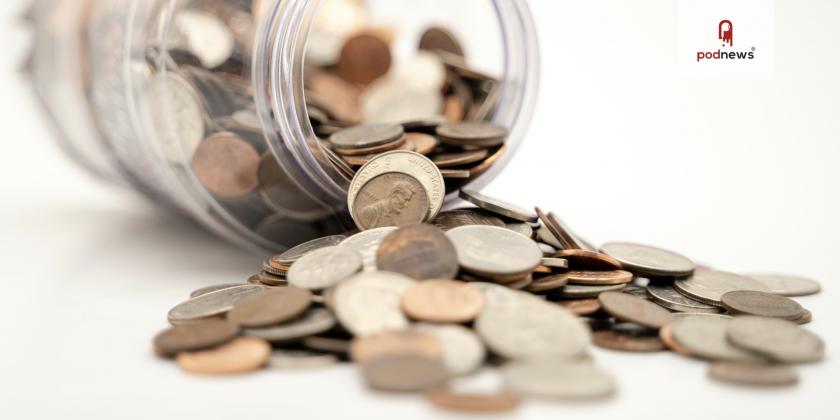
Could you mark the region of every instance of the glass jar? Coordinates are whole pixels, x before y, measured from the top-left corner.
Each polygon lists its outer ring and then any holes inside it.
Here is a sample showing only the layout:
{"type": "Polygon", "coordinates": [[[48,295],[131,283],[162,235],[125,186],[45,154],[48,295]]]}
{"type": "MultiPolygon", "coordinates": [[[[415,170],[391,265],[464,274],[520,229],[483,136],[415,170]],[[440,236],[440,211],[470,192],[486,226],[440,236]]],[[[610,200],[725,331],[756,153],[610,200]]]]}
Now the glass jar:
{"type": "MultiPolygon", "coordinates": [[[[417,52],[418,39],[435,26],[454,33],[466,54],[464,61],[446,61],[447,81],[455,71],[462,80],[481,82],[468,85],[469,111],[509,129],[510,137],[489,163],[470,171],[468,179],[453,181],[449,192],[465,185],[478,189],[492,179],[512,157],[525,132],[535,102],[539,67],[538,47],[532,20],[524,0],[125,0],[35,0],[30,15],[35,32],[33,52],[28,67],[36,94],[56,129],[62,148],[97,177],[135,189],[157,203],[182,213],[240,246],[277,252],[311,238],[344,231],[354,227],[346,211],[347,192],[354,170],[326,146],[322,138],[337,127],[312,124],[326,113],[314,105],[319,96],[304,83],[313,67],[331,68],[350,34],[365,32],[386,40],[394,58],[388,74],[425,65],[417,52]]],[[[418,108],[421,100],[408,94],[397,99],[418,108]]],[[[395,112],[387,100],[379,109],[395,112]]],[[[328,106],[336,98],[320,98],[328,106]]]]}

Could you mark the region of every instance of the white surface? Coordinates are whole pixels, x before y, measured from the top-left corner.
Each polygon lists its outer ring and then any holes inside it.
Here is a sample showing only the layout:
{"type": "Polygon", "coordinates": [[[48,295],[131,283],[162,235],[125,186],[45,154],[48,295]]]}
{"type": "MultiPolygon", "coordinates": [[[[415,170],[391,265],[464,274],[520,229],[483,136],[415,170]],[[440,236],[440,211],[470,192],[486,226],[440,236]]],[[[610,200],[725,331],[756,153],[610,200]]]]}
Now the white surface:
{"type": "MultiPolygon", "coordinates": [[[[700,81],[681,78],[677,64],[675,1],[602,1],[532,1],[541,34],[545,57],[542,96],[528,141],[510,167],[487,191],[523,204],[538,203],[555,211],[582,234],[596,241],[624,239],[660,244],[722,268],[745,271],[764,270],[800,273],[820,280],[825,292],[799,300],[815,314],[810,328],[827,339],[828,357],[824,363],[800,367],[801,385],[787,390],[751,390],[719,385],[705,378],[706,364],[669,354],[638,355],[592,350],[598,362],[616,376],[620,392],[610,401],[584,403],[528,401],[517,413],[520,418],[584,419],[609,418],[682,419],[757,418],[761,419],[836,418],[837,353],[840,312],[837,302],[840,196],[840,120],[837,115],[840,92],[840,65],[836,52],[840,2],[777,2],[777,60],[775,81],[700,81]]],[[[3,257],[0,358],[0,418],[244,418],[378,418],[423,419],[449,415],[435,410],[418,397],[373,394],[365,390],[352,367],[310,372],[267,372],[231,378],[204,378],[182,374],[174,364],[156,359],[150,351],[150,338],[165,325],[165,312],[198,286],[242,280],[258,266],[261,256],[246,256],[179,220],[158,213],[133,195],[94,183],[60,155],[15,70],[27,38],[10,22],[0,85],[5,149],[0,155],[0,253],[3,257]]],[[[0,1],[4,22],[9,22],[21,2],[0,1]]]]}

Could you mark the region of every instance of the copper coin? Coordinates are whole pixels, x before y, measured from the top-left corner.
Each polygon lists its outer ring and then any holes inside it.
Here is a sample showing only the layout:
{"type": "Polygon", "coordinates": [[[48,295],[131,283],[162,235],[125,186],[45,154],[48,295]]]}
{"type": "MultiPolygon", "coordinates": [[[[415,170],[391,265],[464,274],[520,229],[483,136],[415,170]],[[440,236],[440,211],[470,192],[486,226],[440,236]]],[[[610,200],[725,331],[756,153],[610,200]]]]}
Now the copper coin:
{"type": "Polygon", "coordinates": [[[224,198],[234,198],[244,196],[256,190],[258,184],[257,174],[261,158],[253,146],[233,133],[222,132],[211,135],[202,141],[193,155],[191,166],[194,174],[203,187],[215,195],[224,198]]]}
{"type": "Polygon", "coordinates": [[[631,333],[608,330],[603,331],[597,331],[593,333],[592,338],[594,344],[600,347],[613,350],[632,352],[657,352],[667,349],[662,341],[656,336],[639,335],[631,333]]]}
{"type": "Polygon", "coordinates": [[[341,149],[367,149],[396,141],[404,137],[404,130],[401,125],[391,124],[364,124],[345,129],[337,132],[332,135],[329,140],[333,147],[341,149]]]}
{"type": "Polygon", "coordinates": [[[600,286],[568,284],[556,292],[560,297],[569,298],[595,298],[604,292],[615,291],[620,291],[626,288],[626,284],[600,286]]]}
{"type": "Polygon", "coordinates": [[[754,291],[741,290],[724,293],[721,298],[721,304],[730,314],[737,315],[752,315],[793,320],[799,319],[803,314],[804,308],[797,302],[789,298],[770,293],[754,291]]]}
{"type": "Polygon", "coordinates": [[[416,224],[399,228],[385,237],[379,246],[377,253],[376,264],[379,270],[396,272],[418,280],[427,279],[454,279],[459,269],[458,258],[455,248],[452,243],[443,231],[429,224],[416,224]]]}
{"type": "Polygon", "coordinates": [[[261,284],[274,287],[287,286],[288,282],[285,277],[265,272],[260,272],[254,276],[257,281],[261,284]]]}
{"type": "Polygon", "coordinates": [[[318,95],[330,99],[324,103],[328,105],[330,114],[343,121],[355,123],[361,122],[362,118],[361,105],[359,99],[361,93],[357,87],[341,78],[326,72],[318,71],[308,76],[307,89],[310,89],[318,95]]]}
{"type": "Polygon", "coordinates": [[[481,149],[477,150],[456,152],[449,152],[437,153],[429,157],[440,168],[447,168],[455,166],[467,165],[473,163],[478,162],[486,158],[489,153],[487,149],[481,149]]]}
{"type": "Polygon", "coordinates": [[[557,252],[556,257],[563,258],[569,262],[569,268],[575,270],[621,270],[621,263],[617,260],[605,254],[581,249],[565,249],[557,252]]]}
{"type": "Polygon", "coordinates": [[[651,328],[658,329],[672,321],[673,317],[669,311],[662,307],[644,299],[626,293],[616,292],[605,292],[598,296],[599,301],[606,312],[618,319],[634,323],[651,328]]]}
{"type": "Polygon", "coordinates": [[[560,220],[556,218],[554,214],[550,213],[546,214],[538,206],[535,210],[539,218],[557,240],[563,249],[581,249],[583,248],[577,241],[565,228],[560,220]]]}
{"type": "Polygon", "coordinates": [[[574,314],[581,316],[590,315],[598,312],[601,308],[600,301],[596,298],[588,298],[584,299],[568,300],[563,300],[556,302],[574,314]]]}
{"type": "Polygon", "coordinates": [[[435,335],[414,330],[393,330],[377,333],[357,336],[352,340],[349,350],[351,360],[357,363],[362,364],[378,358],[387,356],[409,354],[418,355],[435,360],[442,358],[443,350],[440,340],[435,335]]]}
{"type": "Polygon", "coordinates": [[[538,293],[558,289],[567,285],[568,281],[568,273],[559,273],[535,279],[526,288],[529,292],[538,293]]]}
{"type": "Polygon", "coordinates": [[[610,271],[569,271],[569,284],[590,285],[614,285],[630,283],[633,279],[632,273],[621,270],[614,270],[610,271]]]}
{"type": "Polygon", "coordinates": [[[443,114],[449,122],[454,123],[462,122],[465,118],[467,104],[463,98],[458,95],[446,95],[443,108],[443,114]]]}
{"type": "Polygon", "coordinates": [[[511,411],[518,407],[521,401],[520,397],[514,393],[506,391],[502,391],[495,394],[470,394],[457,392],[452,390],[447,387],[438,387],[427,390],[424,395],[434,405],[441,408],[458,411],[473,412],[500,412],[511,411]]]}
{"type": "Polygon", "coordinates": [[[795,370],[788,366],[782,365],[774,365],[762,363],[730,362],[720,361],[712,364],[709,369],[708,374],[710,378],[723,382],[740,385],[771,387],[795,385],[798,381],[798,375],[795,370]]]}
{"type": "Polygon", "coordinates": [[[227,316],[229,320],[244,327],[263,327],[277,324],[294,319],[304,313],[312,302],[312,293],[308,290],[291,287],[283,287],[264,291],[239,300],[227,316]]]}
{"type": "Polygon", "coordinates": [[[357,84],[366,85],[388,73],[392,62],[392,58],[389,45],[379,37],[366,33],[362,33],[352,37],[346,41],[341,51],[337,67],[338,74],[344,79],[357,84]]]}
{"type": "Polygon", "coordinates": [[[157,335],[154,340],[154,348],[156,353],[164,357],[172,357],[181,352],[201,350],[226,343],[237,337],[239,332],[239,327],[235,324],[225,320],[214,320],[205,320],[173,327],[166,330],[157,335]]]}
{"type": "Polygon", "coordinates": [[[418,180],[407,174],[399,172],[389,172],[377,176],[365,183],[361,188],[353,204],[353,213],[360,229],[367,230],[382,227],[408,225],[425,221],[429,213],[430,204],[429,197],[426,190],[418,180]]]}
{"type": "Polygon", "coordinates": [[[402,354],[400,355],[393,355],[377,358],[362,365],[362,373],[368,386],[374,389],[386,391],[409,392],[420,391],[440,385],[446,381],[449,375],[442,361],[413,354],[402,354]]]}
{"type": "Polygon", "coordinates": [[[261,368],[268,362],[271,352],[271,346],[264,340],[253,337],[240,337],[228,343],[211,349],[194,352],[182,352],[177,355],[176,360],[179,366],[187,372],[203,374],[229,374],[249,372],[261,368]]]}
{"type": "Polygon", "coordinates": [[[472,225],[484,225],[502,227],[506,227],[505,223],[497,217],[478,209],[462,209],[458,210],[453,210],[440,213],[431,223],[443,231],[447,231],[461,226],[472,225]]]}
{"type": "Polygon", "coordinates": [[[484,294],[478,289],[470,286],[466,283],[452,280],[428,280],[421,282],[417,282],[405,291],[401,300],[401,307],[408,316],[416,320],[441,323],[464,323],[474,320],[480,313],[484,305],[484,294]]]}
{"type": "Polygon", "coordinates": [[[443,51],[462,58],[465,56],[463,47],[452,32],[445,28],[436,26],[426,30],[421,37],[418,48],[421,50],[426,50],[434,52],[439,51],[443,51]]]}
{"type": "Polygon", "coordinates": [[[407,141],[414,144],[414,151],[424,155],[428,155],[434,151],[440,142],[433,136],[428,134],[412,132],[408,132],[406,136],[407,141]]]}

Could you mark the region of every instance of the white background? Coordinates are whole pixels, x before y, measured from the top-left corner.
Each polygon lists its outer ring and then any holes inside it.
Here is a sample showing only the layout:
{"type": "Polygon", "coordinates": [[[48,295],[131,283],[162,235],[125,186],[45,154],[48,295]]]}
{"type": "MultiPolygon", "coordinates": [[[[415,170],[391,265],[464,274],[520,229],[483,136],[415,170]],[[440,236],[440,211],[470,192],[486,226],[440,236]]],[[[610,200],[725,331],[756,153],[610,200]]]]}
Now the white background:
{"type": "MultiPolygon", "coordinates": [[[[593,419],[836,418],[840,310],[837,303],[840,197],[840,67],[836,43],[840,36],[840,2],[778,0],[776,10],[777,53],[775,80],[701,81],[682,77],[678,64],[676,1],[572,1],[536,0],[531,2],[542,40],[544,61],[541,97],[527,141],[509,168],[487,190],[521,204],[537,203],[558,213],[577,231],[595,241],[624,239],[660,244],[721,268],[742,271],[765,270],[799,273],[822,281],[824,293],[799,300],[815,314],[809,327],[828,341],[827,361],[800,368],[801,385],[789,390],[753,390],[720,385],[706,379],[706,364],[670,354],[640,355],[592,350],[598,362],[615,375],[620,390],[614,399],[587,403],[529,401],[516,413],[520,418],[593,419]]],[[[175,365],[156,359],[150,351],[150,338],[165,325],[164,313],[191,290],[202,285],[242,280],[254,271],[262,257],[243,255],[201,231],[159,212],[131,194],[93,182],[60,154],[15,69],[28,40],[13,19],[23,2],[10,0],[0,2],[5,27],[0,100],[4,148],[0,155],[0,243],[2,290],[0,345],[0,417],[7,418],[280,418],[445,418],[418,397],[373,394],[364,389],[352,367],[310,372],[265,372],[233,378],[202,378],[182,374],[175,365]]]]}

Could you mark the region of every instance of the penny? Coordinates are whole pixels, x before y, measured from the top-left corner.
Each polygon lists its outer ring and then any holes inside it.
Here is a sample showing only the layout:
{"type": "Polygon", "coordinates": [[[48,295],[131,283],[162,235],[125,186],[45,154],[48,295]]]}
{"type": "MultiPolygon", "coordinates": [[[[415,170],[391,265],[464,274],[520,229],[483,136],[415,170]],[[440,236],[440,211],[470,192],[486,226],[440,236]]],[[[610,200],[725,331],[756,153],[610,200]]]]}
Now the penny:
{"type": "Polygon", "coordinates": [[[239,329],[237,325],[227,321],[211,319],[169,328],[156,336],[154,340],[154,348],[157,354],[166,357],[172,357],[181,352],[202,350],[224,344],[238,337],[239,329]]]}
{"type": "Polygon", "coordinates": [[[465,323],[473,320],[479,315],[484,305],[483,294],[478,290],[469,286],[463,282],[451,280],[428,280],[416,283],[407,289],[402,296],[401,305],[404,312],[412,319],[429,322],[448,323],[465,323]]]}
{"type": "Polygon", "coordinates": [[[505,127],[488,122],[478,121],[470,121],[458,123],[447,123],[440,125],[437,129],[437,135],[442,143],[455,146],[468,146],[489,147],[500,146],[504,143],[508,135],[508,131],[505,127]]]}
{"type": "MultiPolygon", "coordinates": [[[[433,115],[401,121],[401,123],[407,132],[416,132],[426,134],[432,137],[436,132],[436,128],[447,121],[445,117],[441,115],[433,115]]],[[[437,142],[436,137],[435,140],[437,142]]]]}
{"type": "Polygon", "coordinates": [[[260,328],[247,328],[242,332],[246,335],[261,338],[273,343],[283,343],[292,341],[331,330],[336,324],[336,319],[329,310],[321,308],[314,308],[308,310],[300,317],[292,321],[273,326],[260,328]]]}
{"type": "Polygon", "coordinates": [[[410,132],[406,134],[407,141],[413,143],[415,152],[424,155],[428,155],[436,149],[439,143],[437,139],[433,136],[428,134],[410,132]]]}
{"type": "Polygon", "coordinates": [[[235,287],[228,288],[205,294],[188,300],[176,306],[169,311],[168,316],[169,323],[175,324],[182,323],[224,314],[231,310],[234,304],[241,299],[253,294],[262,292],[264,287],[257,285],[248,284],[235,287]]]}
{"type": "Polygon", "coordinates": [[[446,168],[456,166],[467,165],[473,163],[479,162],[488,157],[489,153],[487,149],[481,149],[477,150],[472,150],[456,152],[450,152],[436,153],[430,157],[435,164],[440,168],[446,168]]]}
{"type": "Polygon", "coordinates": [[[426,50],[434,52],[439,51],[444,51],[460,57],[465,57],[464,50],[457,38],[452,32],[445,28],[436,26],[428,29],[421,36],[418,49],[422,50],[426,50]]]}
{"type": "Polygon", "coordinates": [[[391,226],[399,226],[424,222],[427,217],[430,205],[428,195],[421,183],[411,176],[400,173],[385,173],[370,180],[360,189],[353,206],[353,213],[358,226],[361,230],[391,226]]]}
{"type": "Polygon", "coordinates": [[[385,237],[379,246],[377,253],[376,266],[381,270],[399,273],[418,280],[429,279],[453,279],[458,272],[459,268],[457,256],[455,248],[444,232],[434,226],[426,224],[416,224],[399,228],[385,237]]]}
{"type": "Polygon", "coordinates": [[[613,379],[605,372],[590,362],[579,362],[539,359],[517,361],[506,364],[503,368],[503,372],[506,382],[510,388],[519,393],[530,396],[548,398],[578,399],[601,398],[611,395],[614,391],[615,385],[613,379]]]}
{"type": "Polygon", "coordinates": [[[418,355],[434,360],[441,360],[443,352],[442,343],[436,336],[419,330],[407,329],[405,330],[393,330],[355,337],[352,341],[349,350],[350,359],[357,363],[363,364],[379,358],[397,355],[418,355]]]}
{"type": "Polygon", "coordinates": [[[548,291],[558,289],[567,285],[569,277],[568,273],[561,273],[559,274],[553,274],[533,280],[526,288],[529,292],[539,293],[548,291]]]}
{"type": "Polygon", "coordinates": [[[197,289],[190,293],[190,298],[193,298],[216,291],[230,288],[235,287],[242,286],[242,283],[233,283],[229,284],[225,284],[213,285],[197,289]]]}
{"type": "Polygon", "coordinates": [[[413,354],[400,354],[377,358],[362,365],[362,374],[368,386],[373,389],[387,391],[407,392],[420,391],[440,385],[447,380],[448,374],[441,361],[413,354]]]}
{"type": "Polygon", "coordinates": [[[716,306],[710,305],[691,299],[676,291],[672,285],[665,285],[649,284],[646,288],[646,293],[658,304],[668,309],[675,311],[693,313],[717,313],[722,312],[720,308],[716,306]]]}
{"type": "Polygon", "coordinates": [[[262,284],[268,286],[280,287],[288,285],[288,281],[286,280],[284,276],[275,275],[267,272],[261,272],[253,276],[253,279],[257,281],[255,283],[249,279],[249,282],[256,284],[262,284]]]}
{"type": "Polygon", "coordinates": [[[341,78],[327,72],[319,71],[309,75],[307,82],[307,87],[320,96],[328,98],[329,110],[337,119],[348,122],[358,123],[362,121],[361,109],[359,101],[360,93],[357,87],[341,78]]]}
{"type": "Polygon", "coordinates": [[[727,338],[727,331],[733,321],[730,318],[708,314],[683,316],[675,319],[671,325],[671,334],[674,340],[689,352],[692,356],[714,360],[741,361],[751,362],[764,360],[761,357],[732,345],[727,338]]]}
{"type": "Polygon", "coordinates": [[[502,220],[496,217],[477,209],[461,209],[442,212],[434,219],[430,222],[442,230],[447,231],[461,226],[472,225],[482,225],[502,227],[506,226],[502,220]]]}
{"type": "Polygon", "coordinates": [[[343,79],[362,85],[368,84],[386,74],[391,67],[392,61],[390,48],[387,43],[378,37],[367,33],[361,33],[347,40],[342,48],[337,66],[337,72],[343,79]]]}
{"type": "Polygon", "coordinates": [[[278,255],[271,257],[270,262],[272,266],[288,269],[290,265],[310,252],[323,248],[334,246],[338,245],[348,238],[344,235],[333,235],[312,240],[294,247],[278,255]]]}
{"type": "Polygon", "coordinates": [[[673,338],[672,328],[673,322],[661,327],[658,334],[659,338],[665,346],[670,350],[676,353],[686,356],[693,357],[692,352],[687,348],[683,346],[673,338]]]}
{"type": "Polygon", "coordinates": [[[568,298],[597,298],[601,293],[613,291],[622,291],[626,286],[625,284],[611,285],[580,285],[568,284],[556,292],[561,296],[568,298]]]}
{"type": "Polygon", "coordinates": [[[354,250],[362,256],[363,266],[364,271],[377,271],[376,262],[377,252],[380,244],[389,234],[397,229],[397,227],[384,227],[365,231],[353,235],[341,242],[340,246],[350,248],[354,250]]]}
{"type": "Polygon", "coordinates": [[[534,230],[529,223],[509,223],[504,226],[508,229],[518,233],[526,237],[531,238],[534,236],[534,230]]]}
{"type": "Polygon", "coordinates": [[[533,276],[529,275],[521,280],[519,280],[512,282],[505,283],[506,287],[516,290],[523,290],[528,288],[533,282],[533,276]]]}
{"type": "Polygon", "coordinates": [[[408,326],[408,321],[400,307],[401,295],[415,282],[410,278],[396,273],[382,272],[368,272],[359,274],[337,285],[333,296],[336,316],[344,327],[355,335],[365,335],[392,329],[402,329],[408,326]]]}
{"type": "Polygon", "coordinates": [[[580,285],[617,285],[630,283],[633,279],[633,274],[629,272],[621,270],[601,271],[580,271],[575,270],[568,272],[569,283],[580,285]]]}
{"type": "Polygon", "coordinates": [[[603,309],[611,315],[618,319],[630,322],[650,328],[657,329],[673,321],[671,313],[666,309],[651,302],[626,293],[616,292],[606,292],[599,295],[598,298],[603,309]]]}
{"type": "Polygon", "coordinates": [[[268,363],[268,367],[274,369],[307,369],[320,368],[337,364],[339,361],[337,357],[331,354],[325,354],[301,350],[296,350],[276,349],[271,354],[268,363]]]}
{"type": "Polygon", "coordinates": [[[344,149],[363,149],[378,146],[396,141],[404,136],[404,130],[401,125],[393,124],[367,124],[363,125],[359,125],[339,131],[330,136],[329,141],[334,147],[344,149]]]}
{"type": "Polygon", "coordinates": [[[596,298],[585,298],[587,299],[569,300],[563,300],[556,302],[574,314],[580,316],[592,315],[601,309],[600,301],[596,298]]]}
{"type": "Polygon", "coordinates": [[[264,340],[253,337],[239,337],[230,342],[214,348],[193,352],[182,352],[177,355],[176,360],[179,366],[184,370],[191,373],[208,374],[232,374],[249,372],[263,367],[268,361],[271,353],[271,346],[264,340]]]}
{"type": "Polygon", "coordinates": [[[462,393],[454,391],[446,387],[437,387],[426,391],[424,395],[434,405],[441,408],[458,411],[471,412],[493,413],[511,411],[518,407],[521,401],[520,397],[514,393],[505,391],[492,394],[484,394],[462,393]]]}
{"type": "Polygon", "coordinates": [[[507,229],[499,227],[474,225],[460,227],[450,230],[446,234],[455,246],[460,266],[465,270],[478,275],[497,276],[516,276],[528,273],[540,264],[543,254],[533,241],[507,229]]]}
{"type": "Polygon", "coordinates": [[[657,336],[640,335],[616,331],[607,331],[595,331],[592,336],[593,343],[598,346],[604,348],[614,350],[630,352],[656,352],[665,350],[665,346],[657,336]]]}
{"type": "Polygon", "coordinates": [[[349,247],[331,246],[310,252],[292,264],[287,274],[288,283],[300,289],[321,290],[330,287],[360,271],[362,267],[362,258],[359,253],[349,247]]]}
{"type": "Polygon", "coordinates": [[[498,199],[487,196],[475,191],[462,189],[459,193],[459,197],[487,211],[512,219],[524,222],[535,222],[539,219],[534,212],[517,206],[498,199]]]}
{"type": "Polygon", "coordinates": [[[193,156],[191,167],[193,172],[200,183],[210,192],[222,198],[233,198],[245,196],[257,188],[257,173],[260,162],[260,156],[250,144],[233,133],[221,132],[212,135],[206,138],[200,143],[193,156]]]}
{"type": "Polygon", "coordinates": [[[545,214],[538,206],[535,210],[539,218],[544,224],[547,229],[559,245],[558,249],[581,249],[582,247],[577,241],[571,233],[569,233],[561,221],[552,213],[545,214]]]}
{"type": "Polygon", "coordinates": [[[800,304],[788,298],[770,293],[751,291],[733,291],[725,294],[721,297],[722,306],[731,314],[736,315],[752,315],[784,319],[789,320],[796,320],[802,316],[804,309],[800,304]]]}
{"type": "Polygon", "coordinates": [[[272,275],[280,277],[284,277],[290,266],[277,264],[272,263],[272,257],[270,257],[263,261],[262,268],[264,272],[268,273],[272,275]]]}
{"type": "Polygon", "coordinates": [[[293,319],[304,313],[312,303],[312,294],[308,290],[292,287],[286,287],[268,290],[248,296],[236,302],[227,315],[227,319],[243,327],[263,327],[282,323],[293,319]]]}
{"type": "Polygon", "coordinates": [[[691,275],[694,271],[695,265],[690,259],[679,254],[660,248],[645,245],[622,242],[612,242],[603,245],[600,251],[620,261],[624,269],[640,276],[664,276],[683,277],[691,275]]]}
{"type": "Polygon", "coordinates": [[[689,297],[711,305],[720,306],[721,297],[728,292],[742,290],[758,291],[767,292],[769,291],[764,285],[747,277],[732,273],[706,269],[698,269],[691,277],[684,279],[675,281],[674,286],[675,290],[689,297]]]}
{"type": "Polygon", "coordinates": [[[723,382],[739,385],[771,387],[795,385],[798,381],[798,375],[795,370],[787,366],[761,363],[727,362],[715,362],[709,367],[708,376],[713,379],[723,382]]]}
{"type": "Polygon", "coordinates": [[[442,349],[441,357],[444,365],[451,375],[465,375],[478,369],[486,358],[486,350],[481,340],[473,330],[460,325],[448,325],[420,323],[411,326],[415,330],[437,337],[442,349]]]}
{"type": "Polygon", "coordinates": [[[767,287],[772,293],[784,296],[804,296],[819,293],[821,289],[820,283],[807,278],[792,275],[774,274],[750,274],[746,276],[757,281],[767,287]]]}
{"type": "Polygon", "coordinates": [[[740,348],[760,354],[773,360],[784,363],[804,363],[820,361],[824,356],[824,341],[816,335],[792,322],[780,319],[752,316],[738,316],[733,319],[726,329],[726,336],[730,342],[740,348]]]}
{"type": "Polygon", "coordinates": [[[569,268],[575,270],[621,270],[621,263],[617,260],[605,254],[582,249],[565,249],[557,252],[556,257],[563,258],[567,260],[569,264],[569,268]]]}

